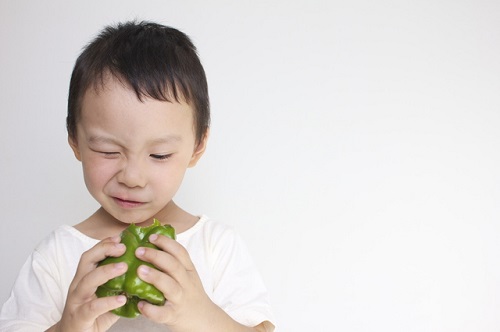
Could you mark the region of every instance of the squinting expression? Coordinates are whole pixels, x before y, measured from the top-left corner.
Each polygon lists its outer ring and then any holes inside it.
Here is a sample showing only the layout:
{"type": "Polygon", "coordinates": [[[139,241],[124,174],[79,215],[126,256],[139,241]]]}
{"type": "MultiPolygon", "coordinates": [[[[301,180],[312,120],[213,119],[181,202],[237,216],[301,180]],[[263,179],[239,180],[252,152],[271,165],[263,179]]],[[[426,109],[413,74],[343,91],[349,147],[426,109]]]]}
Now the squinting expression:
{"type": "Polygon", "coordinates": [[[76,156],[82,163],[86,186],[91,194],[110,215],[125,223],[139,223],[145,221],[158,214],[168,204],[179,188],[187,168],[195,165],[203,153],[205,140],[196,146],[193,119],[193,110],[187,103],[164,102],[146,98],[141,102],[136,96],[134,92],[115,79],[108,78],[104,87],[97,92],[90,88],[83,98],[81,118],[77,126],[77,140],[69,140],[76,156]]]}

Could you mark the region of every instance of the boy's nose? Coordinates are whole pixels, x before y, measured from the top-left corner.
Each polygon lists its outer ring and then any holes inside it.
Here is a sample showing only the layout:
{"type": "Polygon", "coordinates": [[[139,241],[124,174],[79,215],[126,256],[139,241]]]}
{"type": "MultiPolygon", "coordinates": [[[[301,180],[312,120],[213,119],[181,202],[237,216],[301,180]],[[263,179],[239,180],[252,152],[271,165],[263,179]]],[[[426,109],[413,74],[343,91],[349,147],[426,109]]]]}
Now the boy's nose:
{"type": "Polygon", "coordinates": [[[143,187],[146,185],[147,179],[145,170],[141,163],[137,161],[127,160],[124,164],[122,168],[117,177],[118,181],[128,187],[132,188],[139,187],[143,187]]]}

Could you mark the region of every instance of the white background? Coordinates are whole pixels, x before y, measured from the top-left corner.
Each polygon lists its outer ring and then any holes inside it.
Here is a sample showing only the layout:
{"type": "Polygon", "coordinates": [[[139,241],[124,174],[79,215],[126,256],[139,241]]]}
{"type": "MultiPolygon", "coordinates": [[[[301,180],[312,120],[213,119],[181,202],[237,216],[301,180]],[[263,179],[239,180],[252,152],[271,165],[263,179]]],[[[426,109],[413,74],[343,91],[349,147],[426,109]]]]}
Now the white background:
{"type": "Polygon", "coordinates": [[[72,66],[82,47],[106,24],[136,18],[156,21],[184,30],[196,43],[208,76],[213,114],[212,135],[207,153],[196,168],[189,171],[176,201],[195,214],[203,213],[232,225],[242,234],[258,264],[273,299],[279,331],[500,331],[500,2],[483,0],[366,1],[283,1],[38,1],[0,0],[0,263],[0,301],[5,302],[20,266],[37,243],[58,225],[79,223],[97,208],[84,186],[79,165],[67,145],[65,126],[67,91],[72,66]]]}

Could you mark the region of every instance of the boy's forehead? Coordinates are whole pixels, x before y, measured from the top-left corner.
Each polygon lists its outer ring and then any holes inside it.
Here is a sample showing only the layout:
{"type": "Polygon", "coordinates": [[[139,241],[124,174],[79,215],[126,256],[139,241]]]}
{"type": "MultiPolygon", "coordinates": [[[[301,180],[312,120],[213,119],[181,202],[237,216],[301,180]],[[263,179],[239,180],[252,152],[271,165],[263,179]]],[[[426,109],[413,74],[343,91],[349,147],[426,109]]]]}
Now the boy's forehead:
{"type": "MultiPolygon", "coordinates": [[[[140,113],[145,110],[156,109],[167,112],[171,109],[179,110],[184,114],[188,113],[189,117],[184,119],[191,121],[193,128],[195,125],[195,115],[193,107],[189,104],[183,101],[178,102],[174,99],[170,101],[160,100],[147,96],[138,95],[132,87],[117,79],[109,78],[101,84],[90,86],[83,96],[81,103],[81,119],[87,123],[86,119],[97,125],[100,121],[108,121],[115,122],[124,116],[128,117],[127,112],[136,110],[140,113]],[[161,104],[179,105],[172,107],[167,105],[161,106],[161,104]]],[[[141,123],[140,118],[137,119],[141,123]]]]}

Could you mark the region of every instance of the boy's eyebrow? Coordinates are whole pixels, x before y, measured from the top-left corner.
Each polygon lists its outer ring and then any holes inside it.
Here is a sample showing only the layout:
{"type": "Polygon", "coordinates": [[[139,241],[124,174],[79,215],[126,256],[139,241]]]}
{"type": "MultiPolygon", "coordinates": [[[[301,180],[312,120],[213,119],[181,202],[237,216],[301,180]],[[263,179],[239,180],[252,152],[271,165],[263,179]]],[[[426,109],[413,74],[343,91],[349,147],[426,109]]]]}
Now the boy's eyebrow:
{"type": "Polygon", "coordinates": [[[182,141],[182,137],[177,135],[169,135],[155,139],[150,142],[153,144],[159,144],[166,143],[177,142],[182,141]]]}
{"type": "MultiPolygon", "coordinates": [[[[177,135],[165,135],[167,136],[157,138],[150,141],[149,143],[152,144],[160,144],[176,142],[182,141],[182,137],[177,135]]],[[[97,135],[95,136],[90,136],[88,140],[91,143],[106,143],[119,144],[119,141],[111,137],[97,135]]]]}
{"type": "Polygon", "coordinates": [[[94,135],[96,136],[91,136],[88,138],[88,142],[93,143],[112,143],[116,144],[117,142],[116,140],[110,137],[101,136],[99,135],[94,135]]]}

